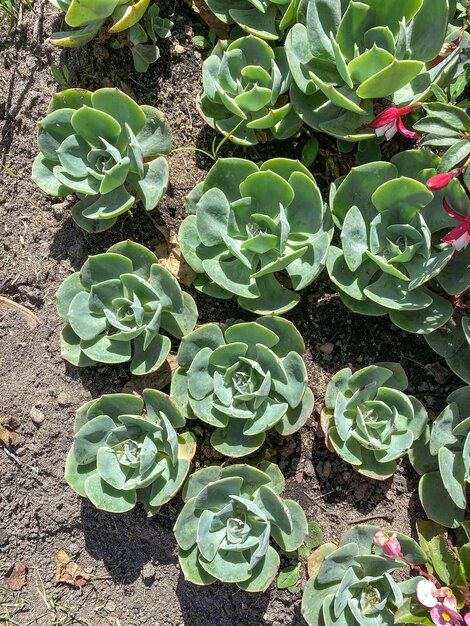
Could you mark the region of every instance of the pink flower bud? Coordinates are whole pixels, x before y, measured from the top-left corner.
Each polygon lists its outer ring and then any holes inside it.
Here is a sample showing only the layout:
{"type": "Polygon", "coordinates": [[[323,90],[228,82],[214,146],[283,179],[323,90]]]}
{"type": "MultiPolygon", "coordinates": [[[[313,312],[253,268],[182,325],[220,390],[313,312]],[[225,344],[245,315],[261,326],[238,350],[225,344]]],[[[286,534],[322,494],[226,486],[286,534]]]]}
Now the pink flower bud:
{"type": "Polygon", "coordinates": [[[453,179],[460,175],[461,170],[455,169],[447,173],[439,174],[433,176],[426,181],[426,186],[429,190],[434,191],[438,191],[446,187],[450,182],[453,179]]]}
{"type": "Polygon", "coordinates": [[[397,538],[395,533],[391,535],[382,531],[378,531],[374,536],[374,542],[377,546],[381,547],[383,552],[384,556],[395,559],[402,556],[401,550],[401,546],[397,538]]]}

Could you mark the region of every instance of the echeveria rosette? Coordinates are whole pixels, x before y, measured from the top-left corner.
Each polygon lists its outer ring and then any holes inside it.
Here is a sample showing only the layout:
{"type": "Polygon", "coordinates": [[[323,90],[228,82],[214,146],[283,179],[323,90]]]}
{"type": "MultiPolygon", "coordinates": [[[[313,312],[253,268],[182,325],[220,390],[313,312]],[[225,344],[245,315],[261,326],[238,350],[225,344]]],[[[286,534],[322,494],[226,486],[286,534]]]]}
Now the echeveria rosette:
{"type": "Polygon", "coordinates": [[[307,522],[305,514],[299,504],[292,500],[280,498],[284,485],[284,479],[278,467],[272,463],[264,462],[256,467],[245,465],[236,465],[221,467],[212,466],[195,472],[189,479],[183,490],[184,506],[176,522],[174,530],[179,549],[179,560],[185,579],[197,585],[206,585],[218,581],[235,584],[247,592],[264,592],[276,576],[280,561],[278,552],[270,543],[272,539],[281,550],[288,552],[296,550],[304,541],[307,531],[307,522]]]}
{"type": "Polygon", "coordinates": [[[409,383],[402,367],[395,363],[380,363],[352,372],[351,368],[344,368],[334,375],[327,388],[324,408],[322,416],[329,444],[340,457],[360,473],[373,479],[384,480],[390,477],[396,470],[397,460],[405,456],[425,430],[428,419],[427,413],[421,402],[414,397],[404,393],[409,383]]]}
{"type": "Polygon", "coordinates": [[[38,123],[38,144],[40,151],[33,164],[32,177],[35,183],[49,195],[61,197],[74,193],[81,199],[72,208],[72,216],[79,226],[89,232],[101,232],[113,226],[120,215],[127,211],[139,200],[147,212],[155,209],[166,191],[169,181],[168,163],[164,155],[171,149],[171,138],[169,125],[159,110],[147,105],[140,106],[120,90],[113,88],[103,88],[94,92],[78,89],[70,89],[54,95],[49,106],[47,116],[38,123]]]}
{"type": "Polygon", "coordinates": [[[466,383],[470,385],[470,316],[454,309],[454,314],[445,324],[435,331],[425,336],[426,341],[436,353],[445,358],[449,368],[466,383]]]}
{"type": "Polygon", "coordinates": [[[296,22],[298,5],[300,0],[205,0],[208,7],[221,21],[227,24],[236,24],[249,33],[267,40],[276,40],[282,37],[284,30],[296,22]]]}
{"type": "Polygon", "coordinates": [[[448,35],[452,41],[455,29],[447,25],[454,12],[449,9],[447,0],[398,0],[394,2],[384,2],[380,0],[365,0],[361,2],[338,0],[301,0],[298,16],[299,22],[292,27],[287,36],[286,43],[287,56],[293,79],[290,95],[295,110],[305,123],[317,130],[350,141],[374,138],[375,132],[366,128],[374,116],[374,99],[385,99],[399,107],[423,100],[431,94],[431,84],[447,85],[454,73],[464,70],[459,64],[459,56],[464,46],[468,44],[468,36],[464,37],[455,50],[438,64],[434,64],[448,35]]]}
{"type": "Polygon", "coordinates": [[[252,453],[263,444],[267,431],[272,428],[284,436],[294,434],[305,422],[313,411],[314,395],[307,385],[307,372],[302,358],[305,348],[302,338],[292,323],[284,319],[271,317],[260,317],[256,322],[238,323],[226,327],[215,324],[204,324],[183,338],[178,354],[179,369],[175,373],[172,381],[171,394],[188,418],[197,418],[216,428],[211,437],[211,445],[222,454],[232,457],[240,457],[252,453]]]}
{"type": "Polygon", "coordinates": [[[297,161],[282,158],[270,160],[259,166],[245,159],[227,158],[218,160],[206,177],[186,198],[186,210],[190,214],[180,226],[179,241],[185,259],[198,275],[194,284],[197,289],[214,297],[229,298],[236,295],[240,306],[258,314],[283,313],[295,306],[301,297],[296,292],[310,284],[324,268],[328,249],[333,232],[331,217],[312,175],[297,161]],[[284,278],[278,279],[281,270],[285,274],[284,278]],[[290,284],[293,290],[286,288],[290,284]]]}
{"type": "Polygon", "coordinates": [[[470,202],[461,184],[455,178],[445,189],[432,193],[423,184],[435,173],[440,158],[428,151],[410,150],[392,157],[391,163],[379,162],[353,168],[349,174],[335,182],[331,187],[330,206],[334,221],[341,231],[341,247],[331,246],[328,255],[327,267],[331,279],[338,288],[343,301],[353,312],[376,316],[389,314],[394,324],[407,331],[422,334],[430,333],[446,323],[452,315],[453,308],[448,300],[430,289],[430,281],[444,277],[452,268],[453,246],[441,242],[442,233],[456,224],[441,207],[444,194],[452,206],[464,206],[470,202]]]}
{"type": "Polygon", "coordinates": [[[197,317],[197,309],[194,301],[188,293],[182,291],[178,282],[167,269],[160,265],[156,256],[142,245],[127,240],[111,246],[106,253],[90,256],[79,272],[74,273],[63,282],[56,295],[57,311],[66,324],[62,333],[61,348],[63,358],[77,366],[89,366],[98,363],[115,364],[128,362],[132,359],[130,369],[133,374],[141,375],[156,371],[166,359],[171,347],[171,338],[160,333],[164,331],[180,339],[194,328],[197,317]]]}
{"type": "Polygon", "coordinates": [[[419,485],[419,496],[427,517],[437,523],[447,527],[456,528],[465,518],[468,507],[467,495],[470,482],[470,387],[468,386],[456,390],[447,397],[447,405],[431,426],[428,426],[417,444],[410,453],[410,459],[417,472],[422,475],[419,485]]]}
{"type": "MultiPolygon", "coordinates": [[[[309,626],[381,626],[393,626],[395,613],[407,600],[415,596],[417,583],[423,578],[420,576],[397,583],[392,576],[394,571],[409,567],[403,560],[385,556],[380,548],[374,544],[374,535],[381,530],[378,526],[357,526],[344,535],[338,547],[331,543],[322,545],[316,551],[319,568],[314,576],[310,578],[305,589],[302,602],[302,613],[309,626]]],[[[414,540],[400,533],[394,533],[400,544],[402,555],[412,564],[424,564],[427,560],[425,554],[414,540]]]]}
{"type": "Polygon", "coordinates": [[[272,135],[274,138],[281,139],[294,135],[302,126],[302,122],[293,109],[288,96],[288,92],[291,82],[291,75],[288,67],[285,49],[281,47],[272,48],[268,43],[257,37],[250,35],[232,42],[220,41],[203,64],[203,90],[199,100],[200,113],[208,124],[236,143],[246,146],[254,145],[272,135]]]}
{"type": "Polygon", "coordinates": [[[195,437],[190,431],[178,434],[176,430],[185,426],[185,419],[173,401],[162,392],[146,388],[141,396],[120,393],[104,395],[83,405],[77,412],[73,442],[66,461],[65,478],[69,485],[80,495],[87,498],[99,509],[116,513],[130,511],[140,501],[147,512],[154,514],[179,491],[189,471],[196,447],[195,437]]]}

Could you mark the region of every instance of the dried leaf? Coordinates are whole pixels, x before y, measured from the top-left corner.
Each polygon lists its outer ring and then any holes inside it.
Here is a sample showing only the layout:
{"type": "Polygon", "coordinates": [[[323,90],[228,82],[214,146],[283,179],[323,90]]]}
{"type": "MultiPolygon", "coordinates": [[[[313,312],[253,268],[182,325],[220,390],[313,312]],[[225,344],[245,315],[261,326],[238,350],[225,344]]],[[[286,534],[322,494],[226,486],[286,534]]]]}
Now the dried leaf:
{"type": "Polygon", "coordinates": [[[132,376],[123,388],[122,391],[126,393],[132,393],[134,392],[140,395],[144,389],[150,388],[153,389],[162,390],[170,384],[174,373],[178,367],[177,355],[171,352],[164,364],[155,372],[142,376],[132,376]]]}
{"type": "Polygon", "coordinates": [[[317,575],[320,568],[322,564],[326,557],[334,551],[338,547],[332,543],[327,543],[322,545],[318,548],[308,557],[307,562],[307,567],[308,577],[311,578],[317,575]]]}
{"type": "Polygon", "coordinates": [[[5,297],[0,295],[0,310],[5,309],[12,308],[20,312],[25,320],[28,324],[31,329],[35,328],[41,324],[40,320],[34,312],[24,306],[5,297]]]}
{"type": "Polygon", "coordinates": [[[202,0],[184,0],[196,13],[198,13],[211,29],[217,34],[218,38],[224,40],[229,38],[230,27],[222,22],[207,8],[202,0]]]}
{"type": "Polygon", "coordinates": [[[74,586],[83,587],[93,578],[81,569],[78,564],[72,561],[71,557],[61,548],[56,555],[56,573],[55,584],[65,583],[74,586]]]}
{"type": "Polygon", "coordinates": [[[6,446],[14,446],[14,447],[23,445],[26,442],[25,437],[15,432],[15,429],[19,427],[21,421],[15,417],[9,416],[7,417],[0,417],[0,441],[6,446]]]}
{"type": "Polygon", "coordinates": [[[195,272],[187,263],[182,255],[178,242],[176,233],[162,226],[157,226],[164,238],[164,240],[158,242],[155,248],[156,255],[159,257],[160,264],[170,271],[172,275],[176,277],[180,283],[188,287],[192,284],[196,276],[195,272]]]}
{"type": "Polygon", "coordinates": [[[8,570],[5,576],[4,580],[6,584],[10,589],[14,591],[18,591],[22,589],[27,583],[27,575],[28,569],[26,565],[22,562],[18,562],[13,564],[8,570]]]}

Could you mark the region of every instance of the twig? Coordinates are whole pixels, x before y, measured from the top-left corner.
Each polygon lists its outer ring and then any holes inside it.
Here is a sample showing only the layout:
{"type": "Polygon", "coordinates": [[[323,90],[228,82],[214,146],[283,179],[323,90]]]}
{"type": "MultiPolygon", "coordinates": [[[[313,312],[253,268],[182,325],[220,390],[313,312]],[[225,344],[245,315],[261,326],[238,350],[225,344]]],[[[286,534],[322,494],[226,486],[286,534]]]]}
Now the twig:
{"type": "Polygon", "coordinates": [[[24,465],[37,474],[39,474],[39,469],[36,467],[23,462],[19,457],[5,447],[2,446],[2,448],[8,456],[14,460],[19,466],[24,465]]]}
{"type": "Polygon", "coordinates": [[[348,522],[349,525],[355,524],[359,524],[364,522],[379,519],[384,519],[391,522],[394,518],[393,514],[388,513],[385,513],[381,514],[377,514],[356,519],[348,522]]]}
{"type": "Polygon", "coordinates": [[[193,9],[195,13],[199,14],[201,17],[207,24],[217,35],[219,39],[225,40],[229,38],[229,34],[230,28],[215,16],[205,5],[201,0],[185,0],[185,3],[189,5],[193,9]]]}

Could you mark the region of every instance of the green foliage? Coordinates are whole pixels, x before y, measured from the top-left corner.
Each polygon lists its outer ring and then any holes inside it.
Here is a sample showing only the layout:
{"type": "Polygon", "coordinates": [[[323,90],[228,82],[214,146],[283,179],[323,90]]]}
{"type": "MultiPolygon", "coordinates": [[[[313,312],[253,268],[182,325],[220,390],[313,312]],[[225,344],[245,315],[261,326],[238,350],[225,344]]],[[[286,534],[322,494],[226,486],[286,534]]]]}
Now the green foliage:
{"type": "Polygon", "coordinates": [[[238,323],[225,327],[213,323],[202,325],[183,338],[178,354],[179,367],[172,380],[171,394],[188,418],[198,418],[216,428],[211,437],[211,443],[220,453],[232,457],[240,457],[252,453],[264,443],[266,431],[273,427],[282,435],[290,435],[303,426],[313,410],[314,397],[307,385],[307,373],[302,358],[305,348],[302,338],[291,322],[270,316],[259,318],[256,322],[238,323]]]}
{"type": "Polygon", "coordinates": [[[133,374],[141,375],[156,371],[166,359],[171,347],[171,339],[159,332],[163,330],[180,339],[194,328],[197,318],[196,305],[190,295],[182,291],[177,281],[168,270],[159,264],[156,256],[145,247],[129,241],[124,241],[114,245],[105,253],[89,257],[80,271],[73,274],[63,282],[56,295],[57,311],[66,324],[63,331],[61,345],[63,358],[77,366],[91,366],[98,362],[109,364],[124,363],[132,359],[130,369],[133,374]]]}
{"type": "Polygon", "coordinates": [[[467,506],[467,492],[470,481],[470,387],[459,388],[447,397],[447,405],[432,425],[428,426],[410,454],[410,459],[417,472],[422,475],[419,486],[419,496],[428,518],[439,524],[455,529],[464,519],[467,506]]]}
{"type": "Polygon", "coordinates": [[[265,461],[258,468],[248,465],[214,466],[201,469],[191,476],[183,491],[185,504],[176,522],[174,530],[179,547],[179,560],[185,579],[199,585],[210,584],[216,580],[235,584],[247,592],[264,592],[275,577],[279,567],[279,556],[277,551],[270,543],[271,538],[284,551],[290,552],[297,549],[303,542],[307,529],[307,522],[302,508],[295,502],[279,496],[284,487],[284,480],[278,466],[265,461]]]}
{"type": "Polygon", "coordinates": [[[386,99],[400,106],[423,100],[430,96],[433,83],[445,86],[464,68],[458,57],[469,40],[467,33],[451,54],[434,66],[445,41],[453,41],[459,33],[458,27],[447,26],[450,16],[447,0],[412,0],[348,2],[341,0],[301,0],[298,13],[299,21],[288,33],[286,41],[287,56],[294,83],[291,89],[291,100],[295,110],[305,123],[317,130],[350,141],[360,140],[374,137],[373,130],[363,129],[374,118],[373,99],[386,99]]]}
{"type": "Polygon", "coordinates": [[[146,211],[154,210],[166,191],[169,181],[168,165],[165,157],[159,155],[168,153],[171,147],[171,138],[169,125],[159,110],[147,105],[139,106],[127,95],[115,88],[102,88],[93,93],[79,89],[70,89],[53,95],[47,116],[38,123],[38,143],[40,151],[33,164],[32,178],[41,189],[50,195],[61,197],[75,192],[80,199],[73,207],[72,216],[78,225],[89,232],[101,232],[113,226],[121,214],[127,211],[140,199],[146,211]]]}
{"type": "Polygon", "coordinates": [[[66,461],[65,478],[69,485],[80,495],[87,498],[99,509],[111,512],[120,513],[131,510],[137,502],[142,502],[146,511],[154,514],[179,491],[189,471],[196,447],[195,436],[188,431],[178,435],[175,429],[185,427],[185,419],[171,399],[166,394],[147,388],[143,393],[143,400],[140,396],[125,394],[109,394],[87,403],[78,410],[75,425],[73,444],[66,461]]]}
{"type": "MultiPolygon", "coordinates": [[[[449,368],[466,383],[470,385],[470,317],[455,310],[452,318],[445,324],[435,331],[425,336],[427,343],[441,356],[445,358],[449,368]]],[[[468,256],[466,252],[464,256],[468,256]]]]}
{"type": "MultiPolygon", "coordinates": [[[[372,549],[374,534],[381,529],[374,526],[356,526],[344,536],[338,548],[322,551],[323,545],[318,549],[320,566],[316,574],[309,580],[305,589],[302,604],[302,612],[306,621],[309,626],[391,626],[394,622],[394,613],[406,600],[414,594],[419,577],[398,583],[390,576],[394,571],[407,566],[403,561],[385,557],[377,546],[372,549]]],[[[417,564],[426,562],[426,556],[414,540],[396,532],[404,556],[413,563],[417,564]]]]}
{"type": "Polygon", "coordinates": [[[273,48],[260,38],[251,35],[232,42],[220,41],[211,54],[203,63],[203,91],[199,101],[200,112],[208,124],[236,143],[247,146],[257,144],[260,139],[264,141],[270,136],[280,139],[292,136],[301,128],[302,122],[293,110],[287,94],[291,81],[291,77],[288,67],[285,49],[281,47],[273,48]]]}
{"type": "Polygon", "coordinates": [[[297,161],[286,159],[272,159],[259,166],[245,159],[228,158],[218,160],[204,180],[186,198],[186,210],[190,214],[180,226],[179,241],[185,259],[198,275],[195,282],[196,289],[215,297],[228,298],[237,295],[239,306],[259,314],[284,313],[296,305],[301,297],[296,292],[310,284],[323,269],[333,230],[330,214],[324,204],[314,179],[307,169],[297,161]]]}
{"type": "Polygon", "coordinates": [[[383,480],[389,477],[395,472],[397,459],[405,456],[425,429],[428,417],[424,407],[415,397],[403,394],[409,383],[402,367],[395,363],[381,363],[363,368],[353,373],[350,368],[343,369],[334,375],[327,388],[323,415],[329,443],[341,458],[352,465],[358,472],[371,478],[383,480]]]}
{"type": "Polygon", "coordinates": [[[150,0],[49,0],[50,3],[58,9],[65,12],[65,20],[68,25],[77,28],[71,31],[53,33],[50,39],[51,43],[59,46],[70,47],[83,46],[93,39],[99,31],[104,27],[108,33],[118,35],[112,45],[117,48],[126,45],[130,47],[133,57],[135,69],[139,72],[146,72],[150,64],[156,61],[160,57],[160,52],[156,44],[158,38],[168,38],[171,33],[172,22],[160,16],[160,8],[150,0]]]}
{"type": "Polygon", "coordinates": [[[429,574],[436,577],[442,585],[450,587],[457,596],[458,590],[469,589],[470,575],[470,544],[469,525],[464,523],[454,534],[454,542],[452,542],[451,537],[446,528],[434,522],[426,520],[417,522],[419,542],[428,559],[426,566],[429,574]]]}
{"type": "Polygon", "coordinates": [[[0,25],[2,25],[5,20],[9,20],[9,26],[8,33],[11,33],[14,29],[17,23],[20,10],[21,6],[32,11],[33,9],[34,0],[0,0],[0,25]]]}

